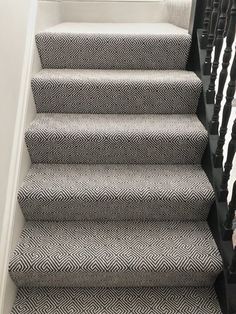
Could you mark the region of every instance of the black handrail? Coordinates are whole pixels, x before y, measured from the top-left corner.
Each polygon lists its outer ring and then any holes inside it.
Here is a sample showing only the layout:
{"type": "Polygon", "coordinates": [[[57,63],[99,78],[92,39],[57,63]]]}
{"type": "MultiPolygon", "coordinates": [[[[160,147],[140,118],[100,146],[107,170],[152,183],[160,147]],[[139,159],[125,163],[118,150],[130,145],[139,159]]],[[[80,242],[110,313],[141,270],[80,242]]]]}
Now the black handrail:
{"type": "Polygon", "coordinates": [[[219,298],[223,313],[231,314],[236,313],[236,250],[233,245],[234,224],[236,211],[236,180],[233,188],[231,201],[228,205],[227,199],[229,192],[229,181],[232,170],[233,161],[236,151],[236,118],[231,131],[231,139],[228,145],[228,150],[224,149],[226,136],[231,115],[232,104],[236,89],[236,49],[233,45],[235,39],[236,27],[236,0],[193,0],[193,6],[190,24],[190,34],[192,34],[192,45],[189,58],[188,69],[193,70],[202,78],[203,86],[203,93],[199,103],[197,114],[208,130],[209,136],[209,145],[202,161],[202,164],[215,190],[216,197],[216,201],[213,205],[208,218],[208,222],[220,251],[223,259],[224,270],[215,283],[215,287],[219,298]],[[223,95],[227,80],[229,80],[226,96],[223,95]],[[222,69],[219,73],[220,58],[223,57],[222,69]],[[222,121],[220,121],[220,113],[221,109],[223,110],[222,121]],[[226,43],[226,49],[223,51],[224,39],[226,43]],[[215,85],[218,79],[218,86],[215,85]],[[227,161],[223,165],[223,160],[227,161]]]}

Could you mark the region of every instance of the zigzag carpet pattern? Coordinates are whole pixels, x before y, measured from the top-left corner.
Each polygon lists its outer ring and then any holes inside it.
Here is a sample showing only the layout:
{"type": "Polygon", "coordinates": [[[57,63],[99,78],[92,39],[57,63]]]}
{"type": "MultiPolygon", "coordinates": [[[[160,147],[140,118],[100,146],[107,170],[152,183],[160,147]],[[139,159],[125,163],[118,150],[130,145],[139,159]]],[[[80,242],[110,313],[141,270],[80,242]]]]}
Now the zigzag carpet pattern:
{"type": "Polygon", "coordinates": [[[110,70],[58,69],[45,69],[34,75],[32,82],[32,88],[38,112],[72,113],[119,114],[125,113],[128,114],[195,114],[197,105],[201,90],[202,83],[195,73],[181,70],[160,71],[148,70],[110,70]]]}
{"type": "Polygon", "coordinates": [[[66,288],[62,289],[54,288],[20,288],[16,300],[15,306],[11,314],[30,314],[34,313],[41,314],[50,313],[63,314],[67,313],[80,314],[88,313],[89,314],[108,314],[121,313],[125,314],[142,313],[152,314],[155,313],[163,313],[174,314],[178,313],[205,314],[221,314],[216,295],[213,288],[207,288],[166,287],[162,288],[88,288],[66,288]]]}
{"type": "Polygon", "coordinates": [[[36,282],[38,286],[58,286],[58,282],[61,286],[75,286],[86,287],[91,285],[96,286],[114,287],[125,286],[174,286],[179,285],[204,286],[214,282],[215,274],[220,271],[222,266],[217,247],[211,237],[210,232],[205,222],[190,223],[178,222],[159,222],[157,226],[156,222],[113,222],[41,222],[27,223],[21,237],[21,241],[14,253],[9,269],[12,276],[19,286],[33,286],[36,282]]]}
{"type": "MultiPolygon", "coordinates": [[[[176,26],[172,25],[171,30],[176,33],[173,34],[168,31],[163,33],[159,26],[154,34],[147,33],[145,34],[127,32],[123,33],[115,32],[116,33],[104,32],[99,32],[99,27],[96,33],[83,31],[83,26],[77,31],[77,24],[69,23],[64,25],[63,31],[55,26],[46,32],[42,32],[36,35],[36,42],[40,56],[43,68],[56,68],[61,69],[65,68],[74,69],[80,68],[83,69],[155,69],[162,70],[185,69],[191,42],[191,36],[184,30],[176,26]]],[[[171,26],[167,23],[166,29],[171,26]]],[[[165,23],[163,26],[165,30],[165,23]]]]}
{"type": "Polygon", "coordinates": [[[133,219],[177,220],[205,220],[214,199],[213,190],[205,174],[199,165],[58,165],[34,164],[30,170],[18,194],[18,200],[27,219],[40,220],[82,220],[94,220],[98,219],[115,220],[133,219]]]}
{"type": "Polygon", "coordinates": [[[39,114],[26,133],[26,143],[33,163],[76,163],[95,164],[99,163],[106,164],[186,164],[199,164],[207,144],[207,132],[203,129],[201,124],[195,115],[107,115],[85,114],[81,115],[49,114],[39,114]]]}
{"type": "Polygon", "coordinates": [[[19,190],[18,201],[26,220],[19,242],[12,255],[9,265],[10,276],[19,288],[12,314],[77,314],[129,314],[133,313],[162,314],[220,314],[221,310],[213,286],[222,269],[222,259],[206,221],[214,199],[214,192],[201,163],[208,141],[207,132],[196,115],[202,84],[196,74],[185,70],[192,38],[186,30],[171,24],[143,24],[63,23],[35,35],[43,70],[32,77],[32,89],[37,111],[37,115],[25,132],[25,139],[32,165],[19,190]]]}

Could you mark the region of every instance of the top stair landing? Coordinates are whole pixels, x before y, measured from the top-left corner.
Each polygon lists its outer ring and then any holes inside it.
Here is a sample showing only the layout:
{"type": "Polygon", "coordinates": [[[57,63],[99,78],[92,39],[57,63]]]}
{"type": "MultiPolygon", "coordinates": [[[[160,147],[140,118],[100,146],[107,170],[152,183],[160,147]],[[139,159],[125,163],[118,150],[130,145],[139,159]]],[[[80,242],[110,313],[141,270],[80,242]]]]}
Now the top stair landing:
{"type": "Polygon", "coordinates": [[[79,68],[86,69],[145,69],[168,70],[181,70],[185,69],[191,42],[191,38],[186,29],[181,28],[169,23],[75,23],[62,23],[37,34],[36,41],[40,56],[43,68],[65,68],[74,69],[79,68]]]}

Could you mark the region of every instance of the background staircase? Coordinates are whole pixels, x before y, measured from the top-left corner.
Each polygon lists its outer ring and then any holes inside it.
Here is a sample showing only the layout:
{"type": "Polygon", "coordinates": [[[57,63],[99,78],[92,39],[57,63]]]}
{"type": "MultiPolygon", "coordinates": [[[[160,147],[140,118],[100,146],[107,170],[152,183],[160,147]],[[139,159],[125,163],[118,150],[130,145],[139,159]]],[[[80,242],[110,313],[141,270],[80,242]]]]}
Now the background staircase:
{"type": "Polygon", "coordinates": [[[201,166],[201,159],[207,144],[207,132],[195,114],[201,90],[201,82],[195,74],[185,70],[191,42],[191,37],[186,30],[169,23],[143,24],[82,24],[64,23],[36,35],[36,42],[44,69],[31,80],[38,114],[26,133],[25,138],[33,164],[19,191],[18,199],[27,221],[18,245],[12,256],[9,267],[10,275],[19,287],[12,314],[122,313],[221,313],[213,286],[215,280],[222,270],[221,258],[206,221],[214,196],[213,190],[201,166]]]}

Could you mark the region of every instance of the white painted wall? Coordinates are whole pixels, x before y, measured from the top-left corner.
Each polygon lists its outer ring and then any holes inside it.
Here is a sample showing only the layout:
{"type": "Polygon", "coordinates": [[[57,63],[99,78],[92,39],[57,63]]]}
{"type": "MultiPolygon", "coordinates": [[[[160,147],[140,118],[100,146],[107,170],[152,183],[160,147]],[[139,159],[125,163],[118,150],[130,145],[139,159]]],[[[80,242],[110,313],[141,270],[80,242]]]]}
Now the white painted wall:
{"type": "MultiPolygon", "coordinates": [[[[0,293],[1,300],[5,297],[5,292],[10,297],[6,299],[11,304],[14,298],[16,290],[13,284],[7,277],[7,259],[5,254],[7,254],[11,243],[8,241],[10,236],[10,230],[14,221],[13,216],[17,218],[17,223],[14,234],[17,238],[21,230],[24,220],[20,210],[12,211],[13,205],[12,198],[14,198],[14,190],[16,181],[14,177],[18,160],[17,156],[12,157],[12,154],[15,149],[14,145],[18,139],[15,133],[17,120],[17,116],[19,113],[18,108],[22,106],[21,101],[23,68],[24,62],[28,23],[31,14],[30,7],[30,0],[26,0],[22,3],[16,0],[9,0],[6,2],[1,1],[0,14],[1,46],[1,53],[0,66],[1,72],[0,81],[1,95],[0,116],[5,118],[1,119],[0,130],[0,146],[2,149],[0,167],[1,178],[0,201],[0,229],[1,227],[0,251],[2,254],[0,257],[1,275],[0,282],[2,283],[0,293]],[[9,21],[11,21],[11,27],[9,27],[9,21]],[[14,14],[17,10],[18,14],[14,14]]],[[[6,307],[1,313],[8,311],[6,301],[6,307]]]]}
{"type": "Polygon", "coordinates": [[[16,288],[8,274],[8,268],[9,254],[13,249],[17,242],[24,223],[24,219],[16,199],[19,186],[22,182],[31,164],[24,141],[24,135],[25,129],[35,117],[35,107],[30,86],[30,81],[33,73],[38,72],[41,68],[39,58],[36,50],[34,38],[36,32],[59,23],[60,23],[60,11],[59,2],[51,1],[23,0],[25,1],[13,0],[1,1],[0,12],[1,48],[0,71],[0,94],[1,98],[0,111],[0,116],[5,118],[1,119],[0,130],[0,146],[2,150],[0,164],[0,182],[1,186],[0,193],[0,278],[0,314],[9,314],[15,298],[16,288]]]}

